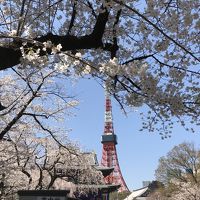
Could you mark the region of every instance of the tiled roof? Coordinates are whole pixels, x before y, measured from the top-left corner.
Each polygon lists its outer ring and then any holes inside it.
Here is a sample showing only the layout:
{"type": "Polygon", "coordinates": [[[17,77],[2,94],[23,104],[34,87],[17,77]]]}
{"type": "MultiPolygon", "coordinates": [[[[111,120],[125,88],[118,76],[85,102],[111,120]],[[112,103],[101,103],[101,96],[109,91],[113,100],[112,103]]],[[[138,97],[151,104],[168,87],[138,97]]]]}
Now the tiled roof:
{"type": "MultiPolygon", "coordinates": [[[[133,192],[126,198],[123,200],[132,200],[136,198],[138,200],[139,200],[138,196],[142,200],[144,200],[142,199],[141,198],[142,198],[144,197],[140,197],[142,195],[143,194],[147,191],[148,187],[143,187],[145,188],[136,189],[138,190],[133,190],[133,192]]],[[[145,200],[145,197],[144,199],[145,200]]]]}

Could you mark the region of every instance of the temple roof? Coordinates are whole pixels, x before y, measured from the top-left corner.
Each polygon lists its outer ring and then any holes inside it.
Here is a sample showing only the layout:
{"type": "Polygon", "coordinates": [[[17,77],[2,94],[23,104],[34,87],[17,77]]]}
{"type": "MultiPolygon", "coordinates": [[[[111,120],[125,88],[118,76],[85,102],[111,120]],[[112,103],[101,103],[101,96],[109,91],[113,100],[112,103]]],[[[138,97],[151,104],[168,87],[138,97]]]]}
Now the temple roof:
{"type": "Polygon", "coordinates": [[[53,196],[67,196],[70,192],[70,190],[19,190],[18,193],[19,196],[48,196],[46,195],[53,196]]]}
{"type": "Polygon", "coordinates": [[[89,165],[96,167],[94,168],[102,172],[103,176],[105,177],[109,175],[114,169],[114,167],[107,167],[99,165],[97,158],[97,157],[96,153],[92,152],[85,152],[87,153],[82,153],[82,155],[89,161],[87,162],[91,164],[89,165]]]}
{"type": "Polygon", "coordinates": [[[103,176],[105,177],[109,175],[114,169],[114,167],[110,167],[100,166],[95,166],[96,169],[102,172],[103,176]]]}
{"type": "Polygon", "coordinates": [[[119,187],[120,189],[120,184],[105,184],[103,185],[78,185],[78,187],[88,188],[97,189],[101,190],[102,193],[107,192],[105,193],[110,192],[116,191],[119,187]]]}
{"type": "Polygon", "coordinates": [[[124,199],[125,200],[133,200],[135,198],[140,196],[145,193],[148,189],[148,187],[143,187],[145,188],[136,189],[138,190],[133,190],[133,191],[129,196],[124,199]]]}

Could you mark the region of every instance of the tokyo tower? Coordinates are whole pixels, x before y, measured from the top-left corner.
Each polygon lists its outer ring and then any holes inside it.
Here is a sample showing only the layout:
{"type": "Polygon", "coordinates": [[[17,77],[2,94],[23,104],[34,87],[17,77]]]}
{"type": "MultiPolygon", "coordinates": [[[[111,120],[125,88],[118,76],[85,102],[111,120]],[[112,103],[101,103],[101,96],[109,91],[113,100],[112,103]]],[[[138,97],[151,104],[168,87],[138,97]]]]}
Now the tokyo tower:
{"type": "Polygon", "coordinates": [[[129,191],[129,190],[123,178],[120,168],[118,160],[116,147],[117,143],[117,137],[114,133],[113,125],[112,110],[110,95],[106,89],[105,94],[105,115],[104,134],[102,135],[102,139],[101,143],[103,144],[102,156],[101,163],[102,166],[107,167],[114,168],[113,172],[105,178],[105,182],[108,184],[119,184],[121,185],[118,191],[120,192],[125,191],[129,191]]]}

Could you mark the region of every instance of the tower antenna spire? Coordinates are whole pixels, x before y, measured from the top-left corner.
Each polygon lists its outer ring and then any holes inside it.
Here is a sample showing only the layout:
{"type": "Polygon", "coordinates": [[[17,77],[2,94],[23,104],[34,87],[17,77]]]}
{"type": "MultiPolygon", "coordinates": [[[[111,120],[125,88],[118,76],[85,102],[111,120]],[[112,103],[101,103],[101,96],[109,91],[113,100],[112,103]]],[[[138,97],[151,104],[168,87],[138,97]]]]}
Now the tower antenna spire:
{"type": "Polygon", "coordinates": [[[104,124],[105,122],[104,129],[104,135],[114,135],[113,123],[112,110],[111,100],[109,92],[106,85],[105,86],[105,119],[104,124]]]}

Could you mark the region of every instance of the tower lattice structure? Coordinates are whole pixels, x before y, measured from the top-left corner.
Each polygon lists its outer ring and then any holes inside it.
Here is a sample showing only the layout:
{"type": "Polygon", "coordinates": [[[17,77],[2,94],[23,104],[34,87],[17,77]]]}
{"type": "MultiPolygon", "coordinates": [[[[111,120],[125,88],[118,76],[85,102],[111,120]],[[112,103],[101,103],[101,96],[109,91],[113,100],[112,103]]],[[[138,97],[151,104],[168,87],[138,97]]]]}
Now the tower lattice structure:
{"type": "Polygon", "coordinates": [[[105,178],[105,182],[108,184],[120,184],[119,192],[125,191],[129,191],[129,190],[123,178],[120,168],[118,160],[117,152],[116,148],[117,142],[117,135],[114,134],[113,122],[112,111],[111,100],[110,95],[107,90],[105,93],[105,116],[104,133],[102,136],[102,141],[103,147],[102,154],[101,165],[107,167],[114,168],[113,172],[108,176],[105,178]]]}

